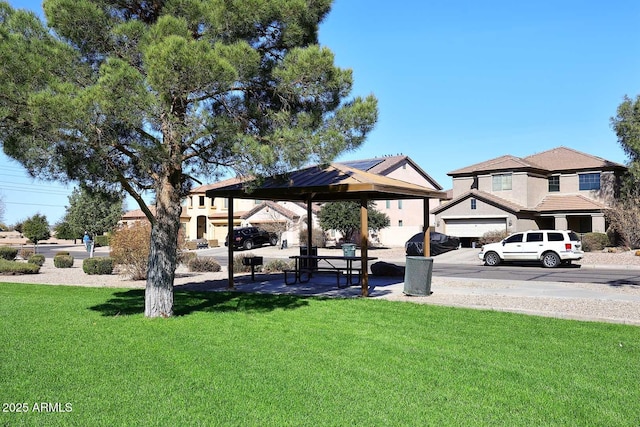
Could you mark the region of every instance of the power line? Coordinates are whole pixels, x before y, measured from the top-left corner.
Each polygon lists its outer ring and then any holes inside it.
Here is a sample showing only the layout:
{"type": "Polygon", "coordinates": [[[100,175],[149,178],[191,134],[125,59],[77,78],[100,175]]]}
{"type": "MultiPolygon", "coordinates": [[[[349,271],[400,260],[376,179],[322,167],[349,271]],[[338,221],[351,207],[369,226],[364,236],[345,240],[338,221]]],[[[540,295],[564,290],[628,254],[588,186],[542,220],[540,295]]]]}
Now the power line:
{"type": "Polygon", "coordinates": [[[14,202],[4,201],[3,204],[20,205],[32,206],[47,207],[66,208],[66,206],[62,205],[54,205],[44,204],[34,203],[14,202]]]}

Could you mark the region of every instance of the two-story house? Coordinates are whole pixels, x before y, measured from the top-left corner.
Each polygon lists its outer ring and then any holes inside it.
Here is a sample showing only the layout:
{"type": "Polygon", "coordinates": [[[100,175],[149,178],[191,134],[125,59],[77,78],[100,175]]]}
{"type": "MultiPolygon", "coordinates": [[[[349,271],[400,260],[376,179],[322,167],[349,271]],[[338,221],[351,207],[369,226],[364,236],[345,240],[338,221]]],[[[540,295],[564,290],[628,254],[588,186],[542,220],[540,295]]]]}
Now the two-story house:
{"type": "Polygon", "coordinates": [[[508,233],[533,229],[570,229],[579,233],[594,232],[605,232],[607,228],[605,212],[617,195],[621,176],[627,168],[623,165],[565,147],[559,147],[523,158],[507,155],[449,172],[453,180],[452,201],[430,210],[435,216],[435,230],[447,234],[460,237],[464,245],[468,245],[489,231],[504,230],[508,233]]]}

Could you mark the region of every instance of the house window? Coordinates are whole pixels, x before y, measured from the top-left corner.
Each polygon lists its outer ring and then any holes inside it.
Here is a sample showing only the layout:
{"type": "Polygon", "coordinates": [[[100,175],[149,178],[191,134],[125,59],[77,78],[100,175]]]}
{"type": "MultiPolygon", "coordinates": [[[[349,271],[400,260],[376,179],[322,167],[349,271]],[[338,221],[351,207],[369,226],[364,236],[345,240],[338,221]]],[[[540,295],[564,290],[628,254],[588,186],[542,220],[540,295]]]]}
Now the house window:
{"type": "Polygon", "coordinates": [[[386,209],[390,209],[391,205],[391,201],[389,200],[387,200],[386,203],[386,209]]]}
{"type": "Polygon", "coordinates": [[[402,200],[398,200],[398,209],[402,209],[402,200]]]}
{"type": "Polygon", "coordinates": [[[205,204],[205,197],[203,196],[199,196],[199,206],[204,206],[205,204]]]}
{"type": "Polygon", "coordinates": [[[579,180],[579,190],[600,190],[600,173],[589,173],[585,174],[578,174],[579,180]]]}
{"type": "Polygon", "coordinates": [[[398,226],[401,227],[403,226],[403,220],[399,220],[398,222],[398,226]]]}
{"type": "Polygon", "coordinates": [[[551,192],[559,192],[560,190],[560,177],[558,176],[550,176],[548,179],[548,191],[551,192]]]}
{"type": "Polygon", "coordinates": [[[492,176],[492,185],[493,191],[497,191],[510,190],[512,189],[512,174],[497,174],[492,176]]]}
{"type": "Polygon", "coordinates": [[[477,206],[477,202],[476,199],[472,199],[474,198],[470,199],[471,207],[472,210],[475,210],[477,206]]]}
{"type": "Polygon", "coordinates": [[[223,208],[226,209],[228,209],[229,205],[229,199],[227,198],[222,199],[224,200],[223,208]]]}

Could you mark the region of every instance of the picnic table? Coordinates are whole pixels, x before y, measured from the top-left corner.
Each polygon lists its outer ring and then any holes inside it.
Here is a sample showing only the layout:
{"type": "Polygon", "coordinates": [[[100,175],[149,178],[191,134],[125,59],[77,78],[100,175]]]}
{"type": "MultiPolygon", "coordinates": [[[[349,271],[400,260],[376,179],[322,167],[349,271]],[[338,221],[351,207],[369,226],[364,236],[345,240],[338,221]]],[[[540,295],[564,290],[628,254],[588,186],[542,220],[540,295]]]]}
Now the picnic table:
{"type": "MultiPolygon", "coordinates": [[[[337,286],[342,288],[340,279],[344,274],[345,278],[345,287],[359,285],[362,273],[361,256],[316,255],[295,255],[289,257],[295,261],[293,270],[284,270],[285,285],[292,285],[296,283],[307,283],[314,274],[325,273],[336,274],[337,286]],[[290,274],[293,274],[293,280],[288,279],[290,274]],[[360,262],[360,265],[354,266],[354,262],[360,262]],[[354,283],[354,275],[357,275],[357,281],[354,283]]],[[[376,260],[378,257],[367,257],[366,261],[376,260]]]]}

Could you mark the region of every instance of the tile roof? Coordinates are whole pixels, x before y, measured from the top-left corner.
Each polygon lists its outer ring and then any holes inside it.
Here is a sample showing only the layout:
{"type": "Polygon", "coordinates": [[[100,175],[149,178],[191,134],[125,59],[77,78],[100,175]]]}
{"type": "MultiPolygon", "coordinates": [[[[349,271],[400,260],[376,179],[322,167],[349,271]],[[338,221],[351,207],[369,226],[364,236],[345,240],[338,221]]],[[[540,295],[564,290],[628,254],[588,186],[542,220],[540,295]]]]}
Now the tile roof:
{"type": "Polygon", "coordinates": [[[444,188],[436,181],[408,156],[404,155],[396,155],[351,161],[339,162],[338,163],[360,170],[379,175],[386,176],[403,165],[408,163],[432,185],[438,190],[442,190],[444,188]]]}
{"type": "Polygon", "coordinates": [[[481,172],[491,172],[513,170],[535,170],[548,173],[552,172],[582,170],[596,169],[600,170],[625,169],[624,165],[562,146],[556,148],[522,158],[510,155],[506,155],[449,172],[448,176],[465,175],[470,175],[481,172]]]}
{"type": "MultiPolygon", "coordinates": [[[[137,220],[147,220],[146,216],[140,208],[135,210],[127,211],[122,216],[122,220],[130,220],[128,221],[137,220]]],[[[180,218],[190,218],[190,215],[186,211],[183,205],[181,208],[181,213],[180,218]]],[[[151,213],[155,215],[155,206],[151,205],[149,208],[151,213]]]]}
{"type": "Polygon", "coordinates": [[[600,210],[608,208],[604,204],[580,195],[553,195],[545,197],[536,207],[535,210],[539,212],[571,211],[600,210]]]}
{"type": "Polygon", "coordinates": [[[250,217],[258,212],[263,209],[268,208],[272,209],[280,214],[285,217],[292,220],[299,218],[300,216],[294,212],[286,208],[275,202],[271,201],[264,201],[250,210],[244,213],[241,217],[242,219],[246,219],[250,217]]]}
{"type": "Polygon", "coordinates": [[[448,173],[449,176],[471,174],[477,172],[509,170],[532,169],[544,170],[543,167],[532,162],[527,161],[521,158],[510,155],[505,155],[500,157],[455,170],[448,173]]]}
{"type": "Polygon", "coordinates": [[[524,160],[538,164],[550,171],[591,169],[599,169],[624,168],[625,166],[605,159],[562,146],[526,157],[525,156],[524,160]]]}
{"type": "Polygon", "coordinates": [[[500,207],[515,213],[523,211],[531,211],[526,207],[511,201],[507,200],[486,192],[474,189],[469,191],[454,199],[431,210],[430,212],[435,214],[439,213],[460,202],[466,199],[475,198],[500,207]]]}

